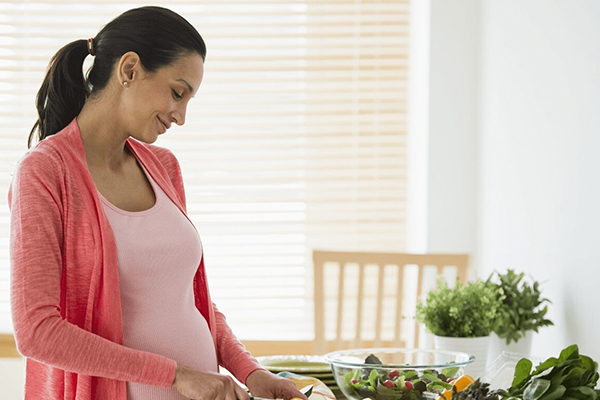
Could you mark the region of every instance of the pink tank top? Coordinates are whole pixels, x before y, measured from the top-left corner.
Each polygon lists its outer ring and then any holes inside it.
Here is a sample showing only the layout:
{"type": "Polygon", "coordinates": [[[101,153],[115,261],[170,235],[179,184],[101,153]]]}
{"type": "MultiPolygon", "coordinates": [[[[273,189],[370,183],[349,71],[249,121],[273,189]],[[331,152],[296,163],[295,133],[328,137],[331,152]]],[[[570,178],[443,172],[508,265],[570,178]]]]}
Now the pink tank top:
{"type": "MultiPolygon", "coordinates": [[[[156,203],[150,209],[139,212],[128,212],[115,207],[100,194],[101,199],[116,240],[119,265],[119,280],[122,304],[125,346],[166,356],[184,365],[203,371],[219,372],[213,340],[206,321],[194,305],[193,279],[199,265],[202,253],[202,247],[198,234],[191,223],[147,173],[146,174],[155,192],[156,203]]],[[[154,399],[163,400],[185,399],[173,388],[162,388],[134,383],[127,383],[128,400],[154,399]]]]}

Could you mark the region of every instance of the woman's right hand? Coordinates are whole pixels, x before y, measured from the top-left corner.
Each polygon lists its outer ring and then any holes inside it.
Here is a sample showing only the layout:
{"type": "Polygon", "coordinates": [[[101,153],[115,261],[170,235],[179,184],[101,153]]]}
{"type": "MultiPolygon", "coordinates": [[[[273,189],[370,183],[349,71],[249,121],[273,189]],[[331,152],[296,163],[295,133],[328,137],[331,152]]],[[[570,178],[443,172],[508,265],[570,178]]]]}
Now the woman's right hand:
{"type": "Polygon", "coordinates": [[[241,387],[229,376],[211,372],[201,372],[185,366],[178,364],[174,381],[172,386],[182,395],[189,399],[214,400],[249,400],[249,394],[241,387]]]}

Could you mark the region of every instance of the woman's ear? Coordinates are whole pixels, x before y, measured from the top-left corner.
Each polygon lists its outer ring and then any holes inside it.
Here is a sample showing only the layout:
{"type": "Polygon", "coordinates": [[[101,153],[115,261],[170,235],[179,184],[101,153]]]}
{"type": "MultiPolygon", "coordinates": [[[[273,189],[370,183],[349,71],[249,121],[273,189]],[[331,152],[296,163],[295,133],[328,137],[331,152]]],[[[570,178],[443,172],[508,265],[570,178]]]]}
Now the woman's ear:
{"type": "Polygon", "coordinates": [[[121,84],[125,86],[129,85],[141,72],[141,61],[137,53],[131,51],[124,54],[121,58],[118,64],[117,69],[117,75],[121,84]]]}

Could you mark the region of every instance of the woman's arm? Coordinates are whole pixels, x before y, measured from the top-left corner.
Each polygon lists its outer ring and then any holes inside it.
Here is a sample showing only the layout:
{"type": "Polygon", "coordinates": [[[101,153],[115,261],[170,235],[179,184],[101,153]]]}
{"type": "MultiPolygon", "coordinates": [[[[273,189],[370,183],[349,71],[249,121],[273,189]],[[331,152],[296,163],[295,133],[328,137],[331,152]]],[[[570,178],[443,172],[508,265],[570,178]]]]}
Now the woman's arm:
{"type": "Polygon", "coordinates": [[[220,364],[235,376],[240,382],[245,383],[249,374],[256,370],[265,370],[260,364],[245,348],[232,331],[227,322],[224,314],[220,312],[213,302],[213,307],[215,315],[215,328],[217,331],[217,356],[220,364]]]}
{"type": "MultiPolygon", "coordinates": [[[[11,299],[15,336],[18,349],[24,356],[53,367],[75,373],[165,387],[170,387],[175,375],[176,362],[165,357],[127,348],[81,328],[84,322],[80,317],[69,316],[69,310],[78,307],[94,307],[93,299],[70,298],[68,305],[65,300],[75,292],[89,292],[89,288],[76,287],[82,282],[71,281],[67,276],[67,268],[77,268],[71,264],[66,268],[63,255],[65,242],[69,239],[63,229],[64,218],[73,218],[79,212],[83,212],[83,204],[64,204],[76,200],[66,196],[67,187],[70,183],[66,177],[62,164],[52,156],[34,150],[21,161],[14,177],[9,196],[11,211],[11,299]],[[64,211],[68,207],[75,211],[70,216],[64,211]]],[[[83,238],[81,252],[94,252],[94,237],[83,238]]],[[[85,310],[80,314],[88,315],[85,310]]],[[[90,255],[90,264],[94,261],[90,255]]]]}

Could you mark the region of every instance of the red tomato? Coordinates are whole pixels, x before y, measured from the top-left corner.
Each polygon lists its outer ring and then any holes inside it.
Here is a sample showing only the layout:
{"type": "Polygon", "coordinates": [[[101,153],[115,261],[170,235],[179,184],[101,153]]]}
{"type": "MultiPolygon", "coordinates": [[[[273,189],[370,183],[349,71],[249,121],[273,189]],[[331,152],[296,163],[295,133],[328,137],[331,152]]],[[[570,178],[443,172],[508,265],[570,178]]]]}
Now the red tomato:
{"type": "Polygon", "coordinates": [[[390,380],[386,380],[383,384],[385,386],[389,388],[393,388],[395,387],[395,383],[394,382],[390,380]]]}

